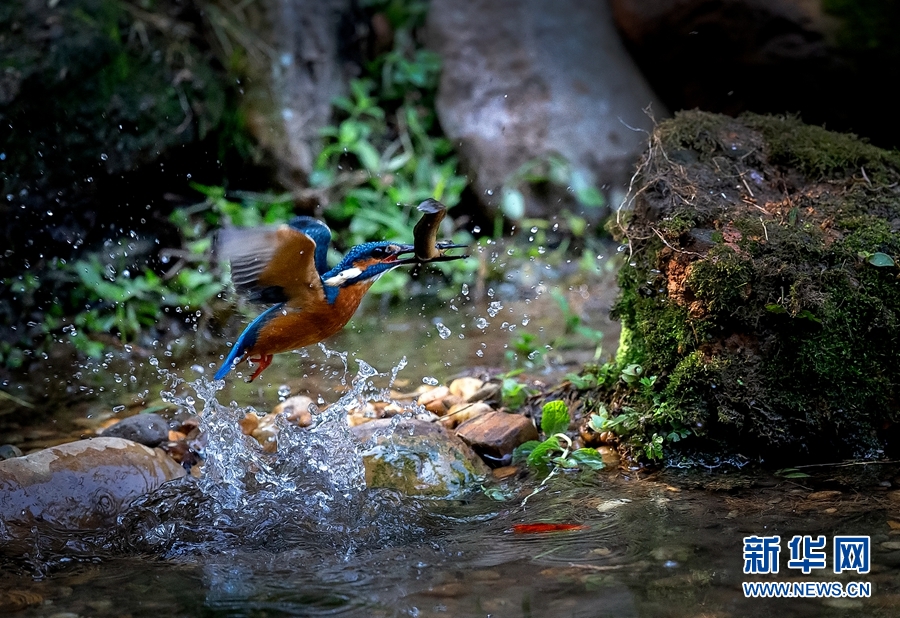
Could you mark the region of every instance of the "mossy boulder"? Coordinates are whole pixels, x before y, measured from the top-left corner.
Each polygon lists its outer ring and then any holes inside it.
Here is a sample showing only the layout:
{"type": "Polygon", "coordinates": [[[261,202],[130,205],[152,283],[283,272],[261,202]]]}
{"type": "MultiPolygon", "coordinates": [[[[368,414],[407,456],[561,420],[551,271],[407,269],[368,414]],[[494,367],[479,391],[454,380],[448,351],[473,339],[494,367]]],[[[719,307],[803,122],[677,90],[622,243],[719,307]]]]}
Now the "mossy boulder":
{"type": "Polygon", "coordinates": [[[623,324],[622,343],[615,362],[596,371],[600,387],[588,396],[596,427],[611,430],[639,456],[704,459],[726,455],[775,461],[875,458],[898,451],[897,419],[900,414],[900,233],[900,154],[878,149],[850,135],[833,133],[792,118],[746,115],[736,119],[699,112],[684,112],[656,127],[636,177],[630,211],[622,211],[614,227],[628,244],[630,258],[620,274],[621,295],[612,312],[623,324]]]}

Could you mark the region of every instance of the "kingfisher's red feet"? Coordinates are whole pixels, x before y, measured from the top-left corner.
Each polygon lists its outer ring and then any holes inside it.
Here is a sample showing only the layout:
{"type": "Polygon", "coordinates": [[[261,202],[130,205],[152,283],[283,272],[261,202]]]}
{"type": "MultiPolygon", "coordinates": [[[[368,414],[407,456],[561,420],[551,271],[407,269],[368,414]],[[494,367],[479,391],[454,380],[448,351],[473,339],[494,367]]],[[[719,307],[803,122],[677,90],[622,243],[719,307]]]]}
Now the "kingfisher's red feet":
{"type": "Polygon", "coordinates": [[[251,382],[255,380],[271,363],[273,359],[273,355],[269,354],[267,355],[261,355],[258,357],[248,359],[249,361],[254,363],[258,363],[258,367],[247,382],[251,382]]]}

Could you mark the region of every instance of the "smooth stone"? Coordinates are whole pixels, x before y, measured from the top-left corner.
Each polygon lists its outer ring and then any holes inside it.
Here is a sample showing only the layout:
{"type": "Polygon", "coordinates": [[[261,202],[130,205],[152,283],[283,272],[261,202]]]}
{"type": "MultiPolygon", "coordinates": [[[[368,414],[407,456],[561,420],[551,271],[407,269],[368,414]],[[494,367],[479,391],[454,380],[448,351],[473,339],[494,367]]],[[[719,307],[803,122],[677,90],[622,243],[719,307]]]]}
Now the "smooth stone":
{"type": "Polygon", "coordinates": [[[9,444],[0,445],[0,460],[4,460],[11,459],[16,457],[20,457],[24,454],[17,446],[9,444]]]}
{"type": "MultiPolygon", "coordinates": [[[[605,185],[624,190],[654,122],[643,110],[649,106],[657,119],[668,115],[621,42],[607,2],[524,0],[517,2],[431,0],[427,20],[429,44],[443,59],[436,107],[442,129],[455,146],[476,195],[490,211],[497,212],[504,186],[511,181],[525,192],[528,185],[517,177],[526,163],[559,154],[571,163],[579,183],[600,187],[605,185]]],[[[559,214],[561,199],[574,201],[563,185],[559,192],[546,196],[527,191],[524,216],[551,217],[559,214]]]]}
{"type": "Polygon", "coordinates": [[[13,534],[21,525],[20,533],[27,534],[30,527],[39,524],[53,527],[56,531],[94,529],[114,522],[116,516],[134,500],[155,490],[164,483],[185,476],[185,470],[163,452],[121,438],[100,437],[66,444],[0,462],[0,538],[13,534]]]}
{"type": "Polygon", "coordinates": [[[362,454],[367,486],[371,488],[392,488],[410,496],[442,498],[452,498],[459,497],[478,484],[480,478],[488,474],[488,469],[469,447],[438,424],[414,419],[380,419],[351,428],[351,432],[363,443],[373,439],[374,444],[362,454]]]}
{"type": "Polygon", "coordinates": [[[121,438],[151,447],[155,447],[168,439],[169,426],[168,421],[158,414],[139,414],[126,418],[107,428],[102,432],[102,436],[121,438]]]}
{"type": "Polygon", "coordinates": [[[484,386],[484,381],[473,377],[463,377],[457,379],[450,383],[449,388],[450,393],[459,397],[464,401],[467,401],[484,386]]]}
{"type": "Polygon", "coordinates": [[[460,425],[456,430],[456,434],[477,453],[491,462],[499,463],[504,462],[517,446],[530,440],[535,440],[539,437],[537,430],[530,419],[521,415],[502,412],[492,411],[478,416],[460,425]]]}
{"type": "Polygon", "coordinates": [[[453,406],[447,411],[446,415],[439,420],[447,429],[452,429],[471,419],[494,410],[490,405],[480,402],[475,403],[460,403],[453,406]]]}

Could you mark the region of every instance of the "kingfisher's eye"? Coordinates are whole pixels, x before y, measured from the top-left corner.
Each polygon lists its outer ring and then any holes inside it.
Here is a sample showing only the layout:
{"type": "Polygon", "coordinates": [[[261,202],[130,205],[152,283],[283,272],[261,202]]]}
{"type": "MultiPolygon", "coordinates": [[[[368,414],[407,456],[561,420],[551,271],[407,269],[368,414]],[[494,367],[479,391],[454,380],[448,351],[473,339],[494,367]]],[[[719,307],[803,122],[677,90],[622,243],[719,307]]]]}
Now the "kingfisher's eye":
{"type": "Polygon", "coordinates": [[[372,250],[372,256],[376,258],[383,258],[388,256],[390,251],[385,247],[377,247],[372,250]]]}

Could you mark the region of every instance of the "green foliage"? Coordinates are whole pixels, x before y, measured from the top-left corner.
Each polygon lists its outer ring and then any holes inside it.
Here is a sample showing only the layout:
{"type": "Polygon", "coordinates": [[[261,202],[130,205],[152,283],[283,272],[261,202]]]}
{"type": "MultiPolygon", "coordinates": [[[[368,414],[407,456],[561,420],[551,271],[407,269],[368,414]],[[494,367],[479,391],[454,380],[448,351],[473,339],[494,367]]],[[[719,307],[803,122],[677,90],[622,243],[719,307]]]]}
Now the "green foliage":
{"type": "Polygon", "coordinates": [[[519,409],[530,395],[534,394],[534,390],[516,380],[515,377],[523,372],[521,370],[515,370],[500,376],[501,380],[501,399],[502,405],[512,410],[519,409]]]}
{"type": "Polygon", "coordinates": [[[568,428],[570,421],[568,408],[564,402],[559,400],[549,402],[543,406],[542,411],[541,428],[545,435],[550,436],[559,433],[564,433],[568,428]]]}
{"type": "Polygon", "coordinates": [[[75,327],[69,331],[70,337],[79,349],[91,356],[100,356],[102,347],[81,335],[115,333],[122,342],[134,341],[143,330],[155,328],[160,319],[160,312],[172,311],[186,315],[202,307],[220,291],[221,287],[216,276],[206,270],[182,269],[166,280],[147,268],[137,275],[126,271],[118,271],[102,263],[95,255],[72,264],[71,270],[78,278],[80,285],[75,291],[75,298],[87,308],[72,319],[75,327]]]}
{"type": "Polygon", "coordinates": [[[546,403],[542,409],[541,427],[546,439],[542,441],[529,441],[517,447],[513,454],[513,461],[517,463],[525,462],[527,466],[541,472],[548,472],[551,465],[563,469],[574,469],[581,468],[595,470],[602,469],[604,464],[598,451],[590,448],[571,449],[572,442],[565,433],[571,421],[568,408],[564,402],[557,400],[546,403]]]}
{"type": "Polygon", "coordinates": [[[810,475],[806,473],[802,472],[796,468],[786,468],[778,470],[774,473],[777,476],[788,479],[808,478],[810,475]]]}

